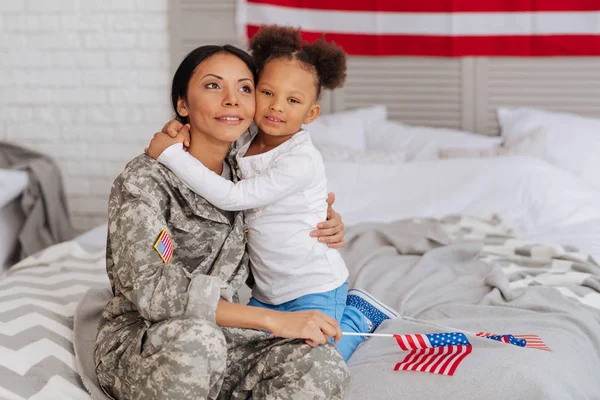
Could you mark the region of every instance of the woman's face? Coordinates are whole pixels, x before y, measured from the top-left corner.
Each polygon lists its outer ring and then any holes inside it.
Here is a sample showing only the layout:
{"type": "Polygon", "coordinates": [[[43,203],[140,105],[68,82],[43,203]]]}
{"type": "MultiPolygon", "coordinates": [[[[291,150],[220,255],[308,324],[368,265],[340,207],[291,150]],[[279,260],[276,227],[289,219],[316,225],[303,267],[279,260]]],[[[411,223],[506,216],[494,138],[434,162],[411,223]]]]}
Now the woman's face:
{"type": "Polygon", "coordinates": [[[178,110],[180,115],[188,117],[191,127],[191,135],[200,134],[209,136],[219,141],[231,143],[238,139],[248,128],[252,121],[255,111],[255,98],[253,77],[251,72],[243,61],[231,53],[218,53],[205,60],[196,67],[189,82],[187,92],[187,99],[178,99],[178,110]]]}

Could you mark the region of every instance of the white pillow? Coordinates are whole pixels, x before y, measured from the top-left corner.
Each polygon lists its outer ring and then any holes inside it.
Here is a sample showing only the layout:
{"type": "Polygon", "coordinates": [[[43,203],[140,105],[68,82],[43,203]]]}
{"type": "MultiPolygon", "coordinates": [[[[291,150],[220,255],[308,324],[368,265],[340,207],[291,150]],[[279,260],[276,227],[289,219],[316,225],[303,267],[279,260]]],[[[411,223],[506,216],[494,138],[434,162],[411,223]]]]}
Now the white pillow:
{"type": "Polygon", "coordinates": [[[343,111],[331,114],[325,114],[320,116],[319,119],[326,124],[330,125],[342,119],[349,117],[358,118],[361,122],[364,129],[367,132],[374,123],[387,120],[387,108],[383,105],[375,105],[373,106],[360,108],[343,111]]]}
{"type": "Polygon", "coordinates": [[[0,169],[0,276],[4,267],[8,267],[15,250],[19,233],[24,223],[24,217],[18,198],[26,187],[28,182],[28,176],[26,172],[22,171],[0,169]]]}
{"type": "Polygon", "coordinates": [[[538,138],[537,148],[542,150],[535,155],[553,164],[580,177],[597,188],[600,188],[600,177],[598,173],[600,169],[600,119],[589,118],[567,113],[559,113],[530,108],[498,108],[497,114],[501,129],[501,134],[504,139],[506,146],[510,146],[527,136],[534,135],[538,138]]]}
{"type": "Polygon", "coordinates": [[[444,148],[480,148],[489,149],[498,147],[502,142],[502,137],[490,137],[476,134],[469,132],[450,129],[408,125],[390,121],[384,121],[373,124],[366,135],[367,148],[391,151],[407,151],[407,161],[421,161],[438,159],[440,150],[444,148]]]}
{"type": "Polygon", "coordinates": [[[594,242],[596,253],[600,254],[600,198],[600,194],[558,167],[537,158],[514,157],[438,160],[381,165],[344,162],[326,162],[328,190],[336,194],[335,210],[343,216],[346,227],[361,222],[389,222],[400,219],[416,217],[433,217],[437,218],[456,213],[477,216],[498,214],[508,226],[527,236],[556,233],[560,234],[563,229],[571,229],[575,225],[598,221],[592,232],[583,230],[573,234],[573,244],[578,245],[579,239],[588,244],[594,242]]]}
{"type": "Polygon", "coordinates": [[[344,146],[357,149],[362,149],[366,148],[365,133],[375,122],[385,121],[387,117],[387,110],[385,106],[380,105],[376,106],[361,108],[330,114],[323,114],[310,124],[303,127],[311,133],[311,137],[314,142],[322,142],[335,143],[344,146]]]}
{"type": "Polygon", "coordinates": [[[355,149],[363,149],[366,147],[365,140],[365,132],[360,119],[353,117],[346,117],[348,118],[339,119],[330,125],[322,122],[320,117],[312,123],[304,127],[310,134],[312,140],[315,144],[320,142],[333,143],[338,145],[355,149]]]}
{"type": "Polygon", "coordinates": [[[386,164],[401,163],[406,160],[406,153],[402,151],[392,152],[382,150],[366,149],[355,149],[339,145],[334,143],[322,142],[315,142],[315,147],[320,151],[325,162],[350,162],[372,164],[386,164]]]}
{"type": "Polygon", "coordinates": [[[28,176],[26,172],[18,170],[14,170],[0,169],[0,208],[1,208],[8,204],[21,194],[27,185],[28,181],[28,176]]]}

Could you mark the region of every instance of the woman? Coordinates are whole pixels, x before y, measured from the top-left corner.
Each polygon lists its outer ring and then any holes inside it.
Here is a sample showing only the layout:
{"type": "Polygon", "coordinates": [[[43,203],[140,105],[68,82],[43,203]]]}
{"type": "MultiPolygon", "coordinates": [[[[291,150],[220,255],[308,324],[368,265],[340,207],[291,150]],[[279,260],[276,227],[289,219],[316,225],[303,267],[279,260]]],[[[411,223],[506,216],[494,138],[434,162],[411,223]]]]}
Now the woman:
{"type": "MultiPolygon", "coordinates": [[[[341,336],[337,321],[316,311],[287,313],[236,304],[238,290],[248,277],[248,265],[244,242],[245,229],[242,213],[229,213],[217,209],[183,185],[173,173],[149,157],[139,156],[128,164],[123,173],[114,182],[109,203],[109,230],[107,250],[107,270],[115,296],[105,308],[100,326],[94,355],[99,383],[109,396],[120,399],[250,398],[277,399],[299,398],[322,399],[340,398],[350,377],[341,357],[327,339],[341,336]],[[324,344],[313,348],[304,342],[324,344]]],[[[237,182],[237,167],[228,156],[230,146],[250,125],[254,112],[254,87],[256,69],[249,54],[230,46],[205,46],[195,50],[182,62],[173,80],[173,106],[177,114],[184,104],[191,127],[189,152],[218,174],[237,182]]]]}

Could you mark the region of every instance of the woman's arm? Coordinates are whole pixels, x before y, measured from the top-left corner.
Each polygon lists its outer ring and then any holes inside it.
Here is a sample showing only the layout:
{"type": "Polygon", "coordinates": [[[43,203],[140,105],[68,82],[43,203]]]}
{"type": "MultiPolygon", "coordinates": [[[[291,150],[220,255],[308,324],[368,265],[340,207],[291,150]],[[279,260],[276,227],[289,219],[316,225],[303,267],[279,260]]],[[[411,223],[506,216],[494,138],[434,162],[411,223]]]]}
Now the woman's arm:
{"type": "Polygon", "coordinates": [[[231,303],[221,299],[218,304],[216,315],[217,325],[224,327],[248,328],[268,331],[279,337],[305,339],[308,344],[312,346],[325,343],[329,338],[333,338],[336,343],[340,340],[342,335],[340,327],[336,320],[318,311],[282,312],[262,308],[231,303]]]}
{"type": "Polygon", "coordinates": [[[201,274],[191,275],[182,263],[174,257],[166,264],[154,247],[160,233],[168,226],[160,204],[166,200],[168,195],[162,192],[151,177],[123,173],[114,183],[109,202],[109,222],[110,256],[107,260],[111,281],[115,288],[134,304],[139,313],[149,321],[156,322],[175,317],[201,317],[214,321],[217,306],[222,290],[227,290],[227,284],[220,278],[201,274]]]}

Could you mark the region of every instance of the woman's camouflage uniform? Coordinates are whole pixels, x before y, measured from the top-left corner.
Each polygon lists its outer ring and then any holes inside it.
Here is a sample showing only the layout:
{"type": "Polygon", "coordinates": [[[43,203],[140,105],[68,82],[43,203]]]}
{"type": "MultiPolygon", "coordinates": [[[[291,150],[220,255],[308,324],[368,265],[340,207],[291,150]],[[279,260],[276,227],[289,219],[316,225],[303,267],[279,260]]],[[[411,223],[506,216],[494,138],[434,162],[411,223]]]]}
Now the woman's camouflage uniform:
{"type": "Polygon", "coordinates": [[[109,228],[107,250],[107,270],[115,297],[106,306],[99,329],[94,356],[99,383],[110,396],[120,399],[340,399],[349,379],[348,370],[335,348],[329,344],[312,348],[300,341],[277,338],[256,330],[221,328],[215,324],[215,310],[220,297],[230,301],[237,301],[236,292],[248,277],[248,260],[244,243],[244,224],[242,212],[232,215],[217,209],[183,185],[172,172],[148,156],[142,155],[132,160],[113,184],[109,204],[109,228]],[[154,246],[165,227],[174,247],[172,258],[166,264],[154,246]]]}

